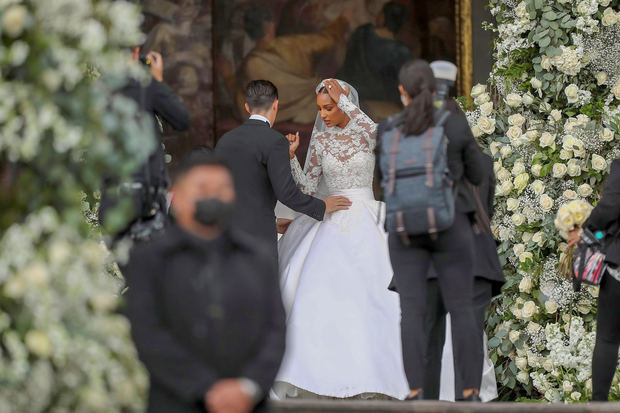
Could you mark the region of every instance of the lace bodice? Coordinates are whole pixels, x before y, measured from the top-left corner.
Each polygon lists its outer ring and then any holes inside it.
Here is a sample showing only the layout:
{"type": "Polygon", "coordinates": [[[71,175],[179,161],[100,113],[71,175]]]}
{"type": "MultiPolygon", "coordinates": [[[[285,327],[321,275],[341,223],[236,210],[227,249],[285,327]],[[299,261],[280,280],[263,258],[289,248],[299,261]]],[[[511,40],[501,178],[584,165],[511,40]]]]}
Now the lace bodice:
{"type": "Polygon", "coordinates": [[[330,193],[336,193],[342,190],[357,188],[371,188],[373,179],[375,162],[374,151],[376,140],[375,132],[377,125],[343,94],[339,100],[338,107],[346,113],[350,120],[344,128],[334,127],[328,127],[326,131],[319,133],[314,132],[308,152],[308,160],[305,172],[301,167],[296,157],[291,160],[291,165],[294,179],[298,186],[304,193],[312,195],[316,193],[319,182],[323,179],[330,193]]]}

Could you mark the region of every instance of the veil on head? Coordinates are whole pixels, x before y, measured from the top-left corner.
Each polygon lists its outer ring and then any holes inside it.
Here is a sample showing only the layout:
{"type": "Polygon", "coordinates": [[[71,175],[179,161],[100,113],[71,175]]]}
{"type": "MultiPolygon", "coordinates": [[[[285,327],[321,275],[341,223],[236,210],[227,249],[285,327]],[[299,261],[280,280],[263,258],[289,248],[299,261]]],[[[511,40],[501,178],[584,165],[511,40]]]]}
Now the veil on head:
{"type": "MultiPolygon", "coordinates": [[[[317,113],[310,141],[308,148],[309,148],[304,167],[304,171],[308,171],[310,160],[310,150],[313,146],[317,135],[324,132],[328,129],[318,113],[317,113]]],[[[359,108],[359,96],[357,90],[347,82],[337,79],[336,80],[345,91],[349,90],[348,98],[353,104],[359,108]]],[[[315,196],[316,197],[321,199],[329,196],[328,190],[323,178],[321,178],[315,196]]],[[[323,79],[314,90],[317,95],[321,89],[325,87],[325,81],[329,79],[323,79]]]]}

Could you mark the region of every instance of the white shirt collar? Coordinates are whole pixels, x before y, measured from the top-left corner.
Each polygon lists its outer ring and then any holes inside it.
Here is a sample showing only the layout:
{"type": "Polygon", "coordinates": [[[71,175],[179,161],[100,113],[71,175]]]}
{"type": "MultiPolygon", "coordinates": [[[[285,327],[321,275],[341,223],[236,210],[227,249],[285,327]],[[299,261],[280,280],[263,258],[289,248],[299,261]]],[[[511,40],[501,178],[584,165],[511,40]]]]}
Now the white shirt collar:
{"type": "Polygon", "coordinates": [[[249,118],[249,119],[253,119],[262,121],[267,122],[270,127],[271,125],[271,124],[269,120],[265,117],[259,114],[252,114],[249,118]]]}

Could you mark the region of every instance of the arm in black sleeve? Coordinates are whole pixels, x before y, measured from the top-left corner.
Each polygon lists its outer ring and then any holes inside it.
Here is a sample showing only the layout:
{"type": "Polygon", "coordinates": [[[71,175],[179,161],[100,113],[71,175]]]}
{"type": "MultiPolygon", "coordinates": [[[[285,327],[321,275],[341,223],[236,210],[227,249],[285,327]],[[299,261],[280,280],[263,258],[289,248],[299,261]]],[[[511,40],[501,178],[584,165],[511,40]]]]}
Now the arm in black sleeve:
{"type": "Polygon", "coordinates": [[[289,155],[288,142],[283,138],[277,140],[269,149],[267,156],[267,171],[274,191],[278,200],[288,207],[296,211],[307,215],[319,221],[323,220],[326,206],[323,201],[303,193],[297,186],[292,176],[289,155]]]}
{"type": "Polygon", "coordinates": [[[217,375],[199,359],[193,356],[167,329],[158,316],[158,307],[156,302],[158,273],[157,260],[146,250],[140,250],[138,246],[132,256],[125,272],[128,288],[127,299],[127,315],[131,323],[132,336],[140,357],[147,369],[151,378],[174,394],[190,403],[203,400],[207,391],[218,379],[217,375]]]}
{"type": "Polygon", "coordinates": [[[458,130],[465,140],[465,145],[463,155],[464,175],[468,181],[474,185],[479,185],[485,177],[484,166],[482,162],[481,155],[482,153],[473,135],[465,116],[458,116],[458,130]]]}
{"type": "Polygon", "coordinates": [[[190,119],[189,114],[185,106],[181,100],[164,82],[160,82],[153,80],[151,84],[152,91],[151,98],[154,112],[159,116],[174,129],[180,131],[186,130],[189,126],[190,119]]]}
{"type": "Polygon", "coordinates": [[[252,380],[258,384],[266,396],[272,386],[278,373],[285,349],[286,331],[285,311],[283,306],[278,278],[278,272],[275,260],[263,258],[257,266],[264,277],[265,283],[264,287],[267,295],[266,311],[267,315],[262,338],[256,356],[245,366],[241,376],[252,380]]]}
{"type": "Polygon", "coordinates": [[[485,160],[489,164],[487,173],[488,175],[487,180],[488,178],[488,190],[486,202],[487,202],[487,208],[489,220],[493,217],[494,213],[494,204],[495,192],[496,180],[493,165],[493,160],[488,155],[484,154],[485,160]]]}
{"type": "Polygon", "coordinates": [[[383,195],[383,191],[381,186],[382,176],[380,165],[381,143],[381,139],[385,126],[384,122],[380,122],[378,126],[376,132],[376,143],[374,153],[375,151],[375,166],[374,177],[376,185],[375,185],[379,192],[377,195],[377,200],[382,201],[384,197],[383,195]]]}
{"type": "Polygon", "coordinates": [[[611,170],[602,194],[602,197],[597,205],[592,211],[590,216],[585,224],[589,228],[594,231],[607,230],[611,225],[619,220],[620,216],[620,160],[614,160],[611,166],[611,170]]]}

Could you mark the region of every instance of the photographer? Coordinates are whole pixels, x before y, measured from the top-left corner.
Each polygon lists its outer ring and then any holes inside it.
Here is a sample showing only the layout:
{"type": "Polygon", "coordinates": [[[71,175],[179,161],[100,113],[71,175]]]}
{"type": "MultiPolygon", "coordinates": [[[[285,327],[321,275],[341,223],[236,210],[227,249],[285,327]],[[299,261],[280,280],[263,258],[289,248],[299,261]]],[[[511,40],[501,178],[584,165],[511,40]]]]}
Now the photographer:
{"type": "Polygon", "coordinates": [[[132,60],[149,66],[153,79],[146,85],[135,79],[130,79],[122,90],[123,94],[136,102],[144,113],[152,119],[156,146],[145,163],[133,176],[131,181],[119,184],[104,180],[104,189],[99,211],[99,221],[105,227],[108,212],[116,206],[121,198],[128,197],[133,201],[132,215],[127,227],[113,232],[113,243],[128,235],[135,240],[142,240],[148,238],[154,233],[162,229],[165,224],[166,206],[166,191],[169,185],[169,179],[162,139],[162,122],[166,123],[176,130],[183,131],[189,127],[189,113],[182,102],[163,81],[164,64],[161,54],[152,51],[143,56],[139,47],[135,47],[130,55],[132,60]]]}

